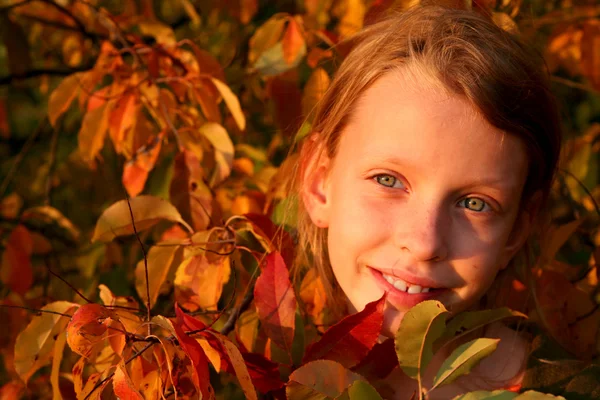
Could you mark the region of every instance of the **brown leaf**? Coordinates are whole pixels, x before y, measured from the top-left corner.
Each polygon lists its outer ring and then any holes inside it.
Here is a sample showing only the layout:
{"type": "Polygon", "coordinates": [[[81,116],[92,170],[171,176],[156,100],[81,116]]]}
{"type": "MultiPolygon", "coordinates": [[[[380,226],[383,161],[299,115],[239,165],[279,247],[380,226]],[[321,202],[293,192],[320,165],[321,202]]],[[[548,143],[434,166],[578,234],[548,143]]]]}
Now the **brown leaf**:
{"type": "Polygon", "coordinates": [[[230,268],[229,257],[218,257],[214,260],[210,260],[204,255],[198,255],[187,259],[182,262],[177,271],[175,278],[175,297],[177,302],[190,311],[194,311],[200,308],[210,310],[216,310],[218,301],[221,296],[223,286],[229,279],[231,271],[230,268]]]}
{"type": "Polygon", "coordinates": [[[11,290],[22,295],[28,291],[33,282],[33,272],[30,258],[33,250],[33,242],[30,232],[22,225],[17,225],[13,230],[9,236],[2,254],[0,269],[0,280],[11,290]]]}
{"type": "Polygon", "coordinates": [[[287,398],[291,400],[310,399],[323,399],[336,398],[355,381],[364,380],[361,376],[345,368],[340,364],[336,362],[328,360],[316,360],[308,363],[297,369],[290,375],[286,390],[287,398]]]}
{"type": "Polygon", "coordinates": [[[212,194],[204,181],[204,172],[197,157],[191,151],[185,150],[176,155],[175,159],[173,176],[171,182],[169,191],[171,200],[178,210],[180,210],[184,219],[191,222],[196,231],[200,231],[206,229],[210,224],[213,211],[213,199],[212,194]]]}
{"type": "MultiPolygon", "coordinates": [[[[184,221],[178,211],[172,204],[165,200],[154,196],[145,195],[143,196],[138,196],[129,200],[135,223],[136,230],[139,232],[151,227],[160,221],[165,220],[180,223],[191,232],[193,231],[189,225],[184,221]]],[[[108,242],[118,236],[129,235],[134,233],[132,220],[129,207],[127,200],[122,200],[113,204],[107,209],[103,213],[97,222],[92,241],[99,241],[108,242]]]]}

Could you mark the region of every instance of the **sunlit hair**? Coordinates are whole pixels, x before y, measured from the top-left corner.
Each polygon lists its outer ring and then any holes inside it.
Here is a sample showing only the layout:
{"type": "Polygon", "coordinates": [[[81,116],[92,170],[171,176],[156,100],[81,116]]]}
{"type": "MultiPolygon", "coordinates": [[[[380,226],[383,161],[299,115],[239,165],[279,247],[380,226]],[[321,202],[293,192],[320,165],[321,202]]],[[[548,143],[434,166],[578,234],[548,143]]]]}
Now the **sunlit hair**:
{"type": "Polygon", "coordinates": [[[368,27],[351,39],[353,49],[342,63],[326,93],[314,111],[313,132],[303,143],[299,163],[294,180],[294,189],[299,197],[299,206],[297,223],[300,253],[306,256],[300,263],[317,269],[322,279],[334,312],[340,312],[345,297],[335,282],[327,252],[327,230],[316,227],[312,222],[302,202],[303,181],[308,165],[324,153],[331,159],[335,157],[340,137],[361,96],[379,78],[390,71],[401,70],[420,82],[468,99],[489,123],[509,134],[521,138],[525,144],[529,162],[529,169],[522,199],[522,207],[526,206],[535,193],[539,207],[544,204],[549,194],[559,156],[561,136],[560,119],[553,96],[550,92],[543,61],[538,54],[515,37],[484,17],[473,12],[430,6],[390,14],[386,19],[368,27]]]}

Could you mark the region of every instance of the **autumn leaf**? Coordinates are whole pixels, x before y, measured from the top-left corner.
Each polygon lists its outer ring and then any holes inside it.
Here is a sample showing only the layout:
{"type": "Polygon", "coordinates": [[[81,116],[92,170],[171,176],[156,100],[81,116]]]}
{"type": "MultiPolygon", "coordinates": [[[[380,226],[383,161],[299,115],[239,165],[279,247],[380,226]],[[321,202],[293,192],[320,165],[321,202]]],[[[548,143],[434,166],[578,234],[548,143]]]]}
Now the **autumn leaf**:
{"type": "Polygon", "coordinates": [[[101,105],[86,113],[83,119],[80,131],[79,130],[78,138],[79,150],[84,161],[88,162],[92,162],[96,157],[104,145],[104,141],[108,127],[108,117],[110,108],[113,104],[110,102],[106,102],[101,105]]]}
{"type": "Polygon", "coordinates": [[[406,313],[395,336],[396,352],[400,366],[406,375],[421,382],[422,375],[433,357],[433,344],[443,333],[446,326],[446,319],[449,314],[441,303],[437,301],[431,300],[417,304],[406,313]]]}
{"type": "Polygon", "coordinates": [[[352,384],[357,381],[364,380],[361,376],[345,368],[340,364],[334,361],[328,360],[316,360],[308,363],[297,369],[290,375],[286,390],[286,395],[289,400],[301,400],[334,399],[341,395],[352,384]]]}
{"type": "Polygon", "coordinates": [[[481,360],[489,355],[496,350],[498,344],[501,339],[479,338],[466,343],[456,348],[443,363],[435,376],[431,390],[435,389],[436,387],[452,383],[459,377],[469,373],[481,360]]]}
{"type": "Polygon", "coordinates": [[[124,167],[122,181],[130,197],[134,197],[141,193],[145,185],[149,173],[154,167],[161,149],[162,140],[165,134],[161,132],[149,141],[149,143],[138,150],[134,156],[133,159],[127,162],[124,167]]]}
{"type": "Polygon", "coordinates": [[[317,68],[312,73],[304,88],[302,100],[302,111],[304,116],[308,116],[313,110],[317,103],[321,100],[330,84],[330,80],[329,76],[325,70],[321,68],[317,68]]]}
{"type": "Polygon", "coordinates": [[[210,310],[216,310],[218,302],[221,296],[223,286],[229,279],[231,271],[229,257],[217,257],[213,259],[208,258],[204,254],[191,257],[183,261],[178,268],[175,277],[175,299],[187,309],[191,311],[195,311],[199,308],[210,310]]]}
{"type": "MultiPolygon", "coordinates": [[[[135,227],[138,232],[142,231],[151,227],[162,220],[166,220],[174,222],[181,223],[188,231],[193,232],[192,228],[184,221],[175,207],[167,201],[157,197],[145,195],[136,197],[129,200],[133,214],[133,220],[135,223],[135,227]]],[[[127,199],[115,203],[105,210],[101,216],[97,221],[92,241],[99,241],[108,242],[118,236],[129,235],[134,233],[133,224],[127,199]]]]}
{"type": "Polygon", "coordinates": [[[283,52],[285,61],[289,64],[292,64],[297,57],[299,53],[306,53],[306,46],[305,41],[300,23],[294,17],[290,17],[284,34],[282,40],[283,52]]]}
{"type": "Polygon", "coordinates": [[[79,229],[59,210],[50,206],[39,206],[25,209],[21,215],[21,220],[31,226],[35,226],[45,232],[49,232],[53,236],[63,238],[67,241],[74,243],[78,242],[81,234],[79,229]]]}
{"type": "Polygon", "coordinates": [[[102,305],[90,303],[80,307],[73,315],[67,326],[67,342],[72,351],[84,357],[91,357],[93,353],[100,352],[104,347],[111,346],[114,353],[119,354],[121,353],[125,344],[125,337],[123,332],[123,326],[118,322],[118,318],[109,310],[102,305]]]}
{"type": "Polygon", "coordinates": [[[172,286],[175,279],[175,272],[182,262],[183,256],[183,248],[180,246],[166,244],[162,246],[160,243],[150,248],[146,257],[146,261],[142,259],[137,264],[135,270],[135,284],[136,290],[145,305],[149,298],[150,304],[150,308],[153,308],[159,295],[169,290],[172,286]],[[148,286],[150,295],[148,296],[146,279],[148,279],[148,286]],[[146,263],[147,265],[147,276],[146,273],[146,263]]]}
{"type": "Polygon", "coordinates": [[[83,73],[75,73],[63,79],[57,88],[52,93],[48,101],[48,115],[51,125],[56,126],[57,119],[68,109],[72,102],[78,94],[79,90],[80,80],[82,79],[83,73]]]}
{"type": "Polygon", "coordinates": [[[135,93],[127,93],[117,99],[110,111],[108,128],[109,130],[109,135],[117,153],[124,154],[124,149],[122,143],[128,131],[130,131],[134,125],[135,119],[139,109],[139,100],[135,93]]]}
{"type": "Polygon", "coordinates": [[[363,310],[355,314],[347,316],[325,332],[319,341],[313,344],[307,348],[303,362],[307,362],[319,359],[327,359],[335,361],[344,366],[349,368],[357,364],[366,356],[376,343],[381,331],[383,320],[383,310],[386,296],[384,295],[378,300],[368,303],[363,310]]]}
{"type": "Polygon", "coordinates": [[[239,101],[237,97],[229,87],[224,83],[218,79],[212,78],[211,80],[223,98],[233,117],[237,125],[240,130],[245,130],[246,124],[245,117],[240,105],[239,101]]]}
{"type": "Polygon", "coordinates": [[[351,370],[363,376],[369,381],[373,381],[387,377],[398,364],[398,360],[395,351],[394,338],[389,338],[380,343],[376,343],[364,359],[351,370]]]}
{"type": "Polygon", "coordinates": [[[5,249],[2,253],[0,268],[0,280],[11,290],[22,295],[26,293],[30,288],[33,282],[33,273],[31,261],[31,255],[33,251],[33,240],[29,231],[22,225],[17,225],[11,232],[5,245],[5,249]]]}
{"type": "Polygon", "coordinates": [[[114,394],[120,399],[135,400],[143,400],[143,397],[135,387],[131,379],[123,362],[121,362],[117,367],[114,374],[112,381],[114,390],[114,394]]]}
{"type": "Polygon", "coordinates": [[[60,333],[64,331],[69,321],[64,315],[70,315],[79,305],[70,302],[62,301],[58,301],[49,304],[41,308],[42,313],[38,316],[34,316],[28,326],[19,335],[16,340],[14,366],[16,371],[23,381],[27,382],[32,375],[40,368],[46,365],[50,361],[56,341],[60,333]]]}
{"type": "Polygon", "coordinates": [[[220,183],[230,175],[233,162],[234,152],[234,146],[227,132],[220,124],[209,122],[202,125],[199,129],[199,133],[206,138],[210,142],[214,149],[215,161],[217,165],[209,181],[211,186],[213,187],[220,183]]]}
{"type": "Polygon", "coordinates": [[[352,383],[341,395],[336,398],[338,400],[383,400],[382,398],[373,386],[366,382],[361,380],[359,380],[352,383]]]}
{"type": "Polygon", "coordinates": [[[296,300],[292,286],[289,277],[289,272],[281,255],[277,252],[272,252],[266,256],[262,268],[261,274],[258,278],[255,285],[254,292],[255,304],[260,321],[268,336],[291,357],[291,349],[294,336],[295,322],[296,300]]]}
{"type": "Polygon", "coordinates": [[[172,202],[182,214],[183,218],[191,223],[195,231],[201,231],[206,229],[210,225],[213,212],[213,199],[212,194],[205,182],[204,172],[196,155],[190,151],[184,150],[176,155],[174,165],[173,175],[169,189],[170,198],[172,202]]]}
{"type": "Polygon", "coordinates": [[[287,17],[287,14],[280,13],[273,16],[256,30],[249,43],[249,49],[248,60],[250,64],[255,64],[261,55],[266,51],[274,46],[280,39],[284,30],[287,17]]]}

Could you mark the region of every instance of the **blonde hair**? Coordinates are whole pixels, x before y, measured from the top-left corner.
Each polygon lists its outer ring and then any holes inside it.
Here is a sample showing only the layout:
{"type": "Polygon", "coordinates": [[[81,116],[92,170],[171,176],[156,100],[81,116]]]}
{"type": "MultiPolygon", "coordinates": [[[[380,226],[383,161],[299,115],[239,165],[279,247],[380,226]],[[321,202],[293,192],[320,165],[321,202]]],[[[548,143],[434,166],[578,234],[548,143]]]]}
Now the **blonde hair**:
{"type": "Polygon", "coordinates": [[[473,12],[433,6],[420,6],[407,11],[391,13],[386,19],[368,27],[349,40],[355,45],[341,65],[327,91],[315,110],[312,130],[314,134],[305,139],[300,154],[300,162],[294,177],[294,189],[299,197],[297,224],[300,258],[296,263],[315,267],[323,281],[330,307],[338,314],[343,313],[345,297],[335,281],[327,253],[327,230],[313,225],[301,199],[304,177],[309,164],[324,154],[332,160],[336,153],[340,136],[348,122],[361,95],[381,76],[400,67],[419,78],[427,78],[427,83],[441,87],[450,93],[463,96],[473,104],[490,124],[522,139],[526,146],[529,160],[529,171],[523,194],[523,203],[535,193],[540,193],[542,205],[548,197],[558,161],[561,140],[560,119],[554,99],[549,89],[542,59],[514,36],[500,28],[487,18],[473,12]]]}

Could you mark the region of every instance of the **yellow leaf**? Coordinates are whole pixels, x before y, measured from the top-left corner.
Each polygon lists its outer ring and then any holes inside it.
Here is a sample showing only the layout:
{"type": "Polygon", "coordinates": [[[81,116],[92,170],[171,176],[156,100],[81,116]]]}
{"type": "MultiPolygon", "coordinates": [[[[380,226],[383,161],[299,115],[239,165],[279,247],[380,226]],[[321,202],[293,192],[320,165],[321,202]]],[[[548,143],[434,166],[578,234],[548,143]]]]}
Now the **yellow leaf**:
{"type": "Polygon", "coordinates": [[[312,73],[304,88],[302,100],[302,111],[305,116],[309,115],[313,109],[323,96],[330,84],[330,78],[326,71],[322,68],[317,68],[312,73]]]}
{"type": "Polygon", "coordinates": [[[15,345],[15,355],[14,362],[15,370],[24,382],[27,382],[30,377],[40,368],[46,365],[51,359],[56,340],[61,332],[64,332],[70,318],[58,314],[71,314],[78,305],[74,303],[63,301],[58,301],[45,305],[41,310],[50,312],[42,312],[41,315],[34,316],[30,323],[18,336],[15,345]],[[54,315],[52,312],[59,313],[54,315]]]}
{"type": "Polygon", "coordinates": [[[217,373],[219,373],[221,369],[221,357],[218,351],[211,346],[206,338],[196,338],[197,341],[203,349],[205,354],[213,366],[217,373]]]}
{"type": "Polygon", "coordinates": [[[230,271],[229,257],[220,257],[215,262],[210,262],[206,255],[198,255],[185,260],[178,268],[175,278],[175,297],[177,302],[190,311],[194,311],[199,308],[211,310],[216,310],[218,301],[221,295],[223,286],[229,279],[230,271]]]}
{"type": "MultiPolygon", "coordinates": [[[[158,197],[146,195],[142,195],[129,200],[133,214],[136,230],[139,232],[152,226],[162,220],[166,220],[174,222],[181,223],[189,232],[193,232],[192,228],[184,221],[175,207],[167,201],[158,197]]],[[[127,200],[122,200],[115,203],[105,210],[97,222],[92,241],[99,241],[108,242],[118,236],[129,235],[134,233],[132,220],[127,200]]]]}
{"type": "Polygon", "coordinates": [[[172,46],[176,44],[176,40],[175,35],[172,28],[167,25],[157,21],[143,20],[138,25],[140,31],[143,35],[148,36],[154,37],[157,43],[168,45],[172,46]]]}
{"type": "Polygon", "coordinates": [[[254,345],[256,338],[258,334],[258,324],[259,320],[255,309],[250,309],[243,312],[240,316],[235,326],[237,336],[244,346],[249,352],[254,352],[254,345]]]}
{"type": "Polygon", "coordinates": [[[233,117],[236,123],[240,130],[244,130],[246,125],[246,120],[237,97],[226,84],[219,80],[215,78],[210,78],[223,98],[233,117]]]}
{"type": "Polygon", "coordinates": [[[519,34],[519,29],[515,21],[507,14],[503,12],[493,12],[492,17],[493,22],[498,26],[508,32],[515,35],[519,34]]]}
{"type": "Polygon", "coordinates": [[[275,15],[258,28],[252,37],[249,42],[249,56],[248,54],[249,64],[254,64],[263,53],[275,45],[280,39],[282,35],[288,15],[283,13],[275,15]]]}
{"type": "Polygon", "coordinates": [[[194,7],[189,0],[180,0],[184,9],[186,13],[190,19],[193,25],[198,26],[200,25],[201,21],[200,17],[199,16],[194,7]]]}
{"type": "Polygon", "coordinates": [[[93,161],[104,145],[104,139],[106,135],[108,127],[108,117],[112,102],[106,102],[101,105],[86,113],[83,119],[80,131],[79,130],[78,139],[79,149],[82,157],[85,161],[89,162],[93,161]]]}
{"type": "Polygon", "coordinates": [[[48,103],[48,115],[51,125],[55,126],[58,119],[69,107],[72,102],[78,94],[80,85],[80,80],[82,79],[83,73],[75,73],[63,79],[57,88],[51,93],[48,103]]]}
{"type": "Polygon", "coordinates": [[[63,356],[64,349],[66,342],[66,331],[59,334],[54,346],[52,367],[50,380],[53,392],[53,400],[62,400],[62,395],[60,391],[59,383],[60,371],[60,367],[63,356]]]}
{"type": "MultiPolygon", "coordinates": [[[[174,272],[180,263],[183,252],[181,246],[159,246],[161,244],[151,247],[147,255],[148,281],[150,296],[150,308],[153,307],[164,285],[168,286],[172,285],[174,272]]],[[[142,259],[137,265],[135,270],[136,286],[137,293],[145,305],[148,298],[146,288],[146,282],[145,261],[142,259]]]]}
{"type": "Polygon", "coordinates": [[[79,238],[80,232],[78,228],[56,208],[49,206],[39,206],[27,209],[22,213],[21,220],[24,221],[28,221],[35,222],[36,226],[41,226],[38,224],[43,224],[42,226],[53,232],[60,232],[62,237],[66,237],[75,243],[79,238]]]}
{"type": "Polygon", "coordinates": [[[234,156],[234,146],[226,130],[219,124],[210,122],[202,125],[199,130],[202,135],[208,139],[215,149],[215,160],[218,166],[210,180],[210,185],[214,186],[221,182],[230,175],[234,156]]]}

